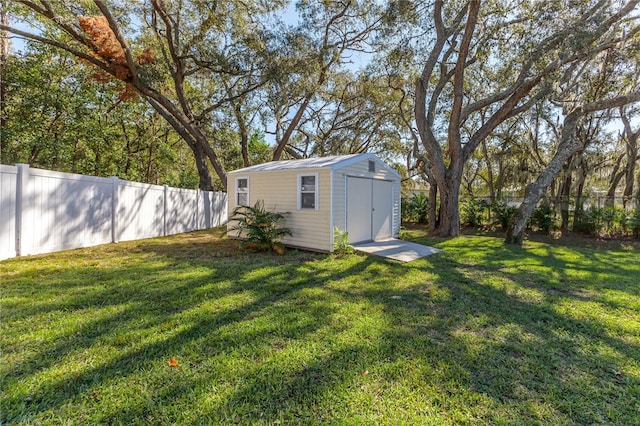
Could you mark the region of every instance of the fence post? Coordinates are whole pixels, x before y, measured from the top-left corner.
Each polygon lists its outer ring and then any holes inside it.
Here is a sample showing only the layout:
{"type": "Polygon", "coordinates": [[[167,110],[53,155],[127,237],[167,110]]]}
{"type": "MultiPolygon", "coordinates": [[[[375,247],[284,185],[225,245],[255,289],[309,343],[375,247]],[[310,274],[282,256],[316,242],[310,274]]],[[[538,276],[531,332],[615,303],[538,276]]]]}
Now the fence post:
{"type": "Polygon", "coordinates": [[[111,220],[112,242],[116,244],[119,240],[119,223],[118,218],[119,196],[119,184],[120,186],[119,177],[115,176],[110,177],[112,184],[112,210],[111,208],[112,215],[111,220]]]}
{"type": "Polygon", "coordinates": [[[200,201],[202,197],[201,196],[201,190],[197,188],[196,193],[196,204],[195,206],[196,216],[193,230],[199,230],[201,229],[199,220],[200,218],[200,207],[201,203],[200,201]]]}
{"type": "Polygon", "coordinates": [[[167,221],[168,199],[168,185],[164,185],[163,198],[163,235],[166,236],[167,234],[167,221]]]}
{"type": "Polygon", "coordinates": [[[29,164],[16,164],[17,169],[16,186],[15,239],[15,245],[16,255],[20,256],[28,254],[27,243],[29,239],[28,233],[31,227],[26,226],[26,218],[25,209],[28,213],[31,207],[29,203],[32,203],[31,195],[29,189],[29,164]]]}
{"type": "Polygon", "coordinates": [[[202,191],[203,200],[201,204],[202,206],[202,211],[204,216],[203,223],[203,229],[210,229],[212,226],[212,200],[211,191],[202,191]]]}

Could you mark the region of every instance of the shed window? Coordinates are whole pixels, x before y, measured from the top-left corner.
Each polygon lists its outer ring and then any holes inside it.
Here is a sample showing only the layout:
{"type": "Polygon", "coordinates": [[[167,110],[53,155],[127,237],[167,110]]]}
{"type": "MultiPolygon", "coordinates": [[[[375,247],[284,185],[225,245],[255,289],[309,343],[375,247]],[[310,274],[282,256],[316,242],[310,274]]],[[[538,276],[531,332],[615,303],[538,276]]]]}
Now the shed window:
{"type": "Polygon", "coordinates": [[[317,209],[318,177],[315,173],[314,175],[299,175],[298,180],[298,208],[303,209],[317,209]]]}
{"type": "Polygon", "coordinates": [[[249,191],[248,180],[250,179],[246,178],[236,178],[236,206],[249,206],[249,191]]]}
{"type": "Polygon", "coordinates": [[[374,173],[375,173],[376,169],[375,165],[375,161],[369,160],[368,163],[368,171],[374,173]]]}

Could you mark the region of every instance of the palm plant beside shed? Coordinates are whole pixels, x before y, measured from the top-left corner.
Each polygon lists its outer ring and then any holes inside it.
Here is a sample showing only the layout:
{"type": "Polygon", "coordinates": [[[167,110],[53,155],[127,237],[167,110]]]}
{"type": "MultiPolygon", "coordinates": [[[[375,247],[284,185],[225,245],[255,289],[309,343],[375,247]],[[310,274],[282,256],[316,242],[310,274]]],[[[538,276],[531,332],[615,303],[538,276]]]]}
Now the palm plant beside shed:
{"type": "Polygon", "coordinates": [[[266,250],[272,250],[279,254],[284,254],[284,248],[280,241],[284,236],[292,236],[292,231],[288,228],[283,226],[284,216],[285,213],[272,212],[265,209],[263,200],[258,200],[254,206],[239,206],[234,209],[230,220],[233,224],[228,230],[228,232],[236,232],[239,237],[243,239],[241,245],[246,246],[251,245],[266,250]]]}

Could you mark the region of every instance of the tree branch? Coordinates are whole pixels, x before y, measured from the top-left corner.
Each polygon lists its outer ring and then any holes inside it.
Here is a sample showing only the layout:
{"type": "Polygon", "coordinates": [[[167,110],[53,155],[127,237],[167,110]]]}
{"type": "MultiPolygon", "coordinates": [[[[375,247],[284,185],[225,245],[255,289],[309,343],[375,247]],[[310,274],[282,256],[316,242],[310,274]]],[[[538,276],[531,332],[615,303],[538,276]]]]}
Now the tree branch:
{"type": "Polygon", "coordinates": [[[91,63],[106,72],[115,77],[115,73],[110,69],[110,65],[97,59],[90,55],[75,49],[64,43],[53,40],[34,34],[30,33],[5,25],[0,25],[0,30],[6,31],[16,35],[62,49],[81,59],[91,63]]]}
{"type": "Polygon", "coordinates": [[[94,0],[94,2],[106,18],[109,25],[124,52],[127,65],[131,73],[133,84],[137,83],[139,79],[137,72],[137,68],[133,59],[130,48],[113,16],[107,6],[100,0],[94,0]]]}
{"type": "Polygon", "coordinates": [[[477,21],[480,4],[480,0],[470,2],[470,4],[467,21],[456,63],[453,84],[453,103],[451,109],[451,114],[449,120],[448,136],[449,148],[452,158],[456,158],[458,153],[461,149],[461,137],[460,133],[461,125],[461,112],[463,100],[464,74],[469,49],[477,21]]]}

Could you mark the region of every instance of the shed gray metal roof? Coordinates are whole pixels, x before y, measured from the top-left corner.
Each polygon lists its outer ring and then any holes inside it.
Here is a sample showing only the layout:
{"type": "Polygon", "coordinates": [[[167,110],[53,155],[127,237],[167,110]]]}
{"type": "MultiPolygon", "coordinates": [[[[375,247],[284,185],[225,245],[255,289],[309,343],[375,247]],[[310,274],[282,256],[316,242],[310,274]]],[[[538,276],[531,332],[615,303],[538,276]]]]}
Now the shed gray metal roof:
{"type": "Polygon", "coordinates": [[[363,160],[372,159],[376,160],[400,178],[400,176],[395,170],[390,167],[374,154],[370,153],[365,153],[361,154],[355,154],[323,157],[294,160],[273,161],[228,172],[232,174],[266,171],[291,170],[328,167],[333,170],[348,166],[363,160]]]}

